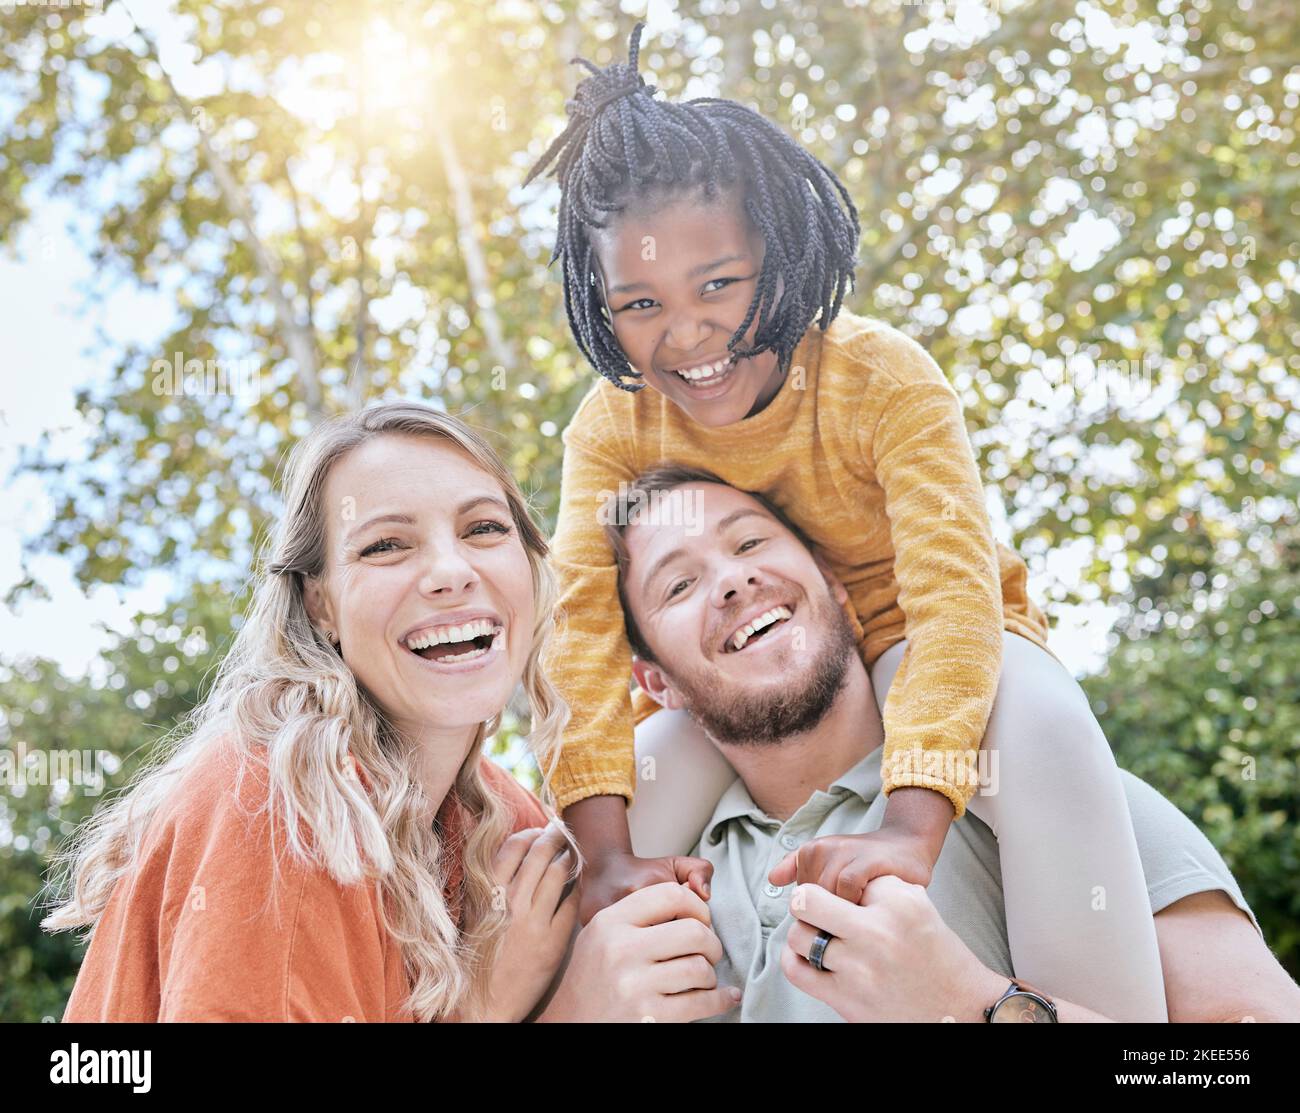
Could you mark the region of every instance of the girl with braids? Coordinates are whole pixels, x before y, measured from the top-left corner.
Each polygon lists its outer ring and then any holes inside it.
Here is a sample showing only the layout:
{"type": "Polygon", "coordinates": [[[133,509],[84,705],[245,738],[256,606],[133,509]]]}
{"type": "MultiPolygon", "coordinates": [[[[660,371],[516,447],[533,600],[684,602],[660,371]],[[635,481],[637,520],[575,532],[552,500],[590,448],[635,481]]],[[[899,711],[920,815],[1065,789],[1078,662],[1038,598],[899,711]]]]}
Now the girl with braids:
{"type": "MultiPolygon", "coordinates": [[[[1027,596],[1025,563],[993,538],[958,398],[937,365],[916,342],[883,323],[840,311],[857,258],[858,216],[845,188],[831,171],[756,112],[727,99],[663,102],[638,74],[639,24],[626,62],[589,70],[568,107],[569,123],[532,170],[528,182],[552,165],[561,189],[555,258],[562,262],[566,311],[577,346],[600,375],[566,429],[561,501],[551,557],[561,583],[562,632],[547,660],[548,671],[572,710],[555,776],[556,798],[584,853],[581,920],[642,886],[674,880],[707,897],[711,866],[688,853],[733,774],[685,711],[664,709],[645,691],[627,692],[633,654],[620,602],[620,570],[602,518],[612,496],[658,463],[707,469],[741,490],[764,492],[808,536],[848,591],[853,629],[876,692],[889,690],[883,711],[885,820],[874,834],[806,842],[772,865],[767,890],[811,881],[857,903],[871,878],[887,873],[926,886],[950,825],[969,807],[998,834],[1010,944],[1018,973],[1112,1018],[1166,1018],[1154,927],[1128,810],[1112,754],[1079,686],[1048,650],[1046,618],[1027,596]],[[663,838],[658,813],[643,821],[625,802],[668,792],[679,836],[663,838]],[[1015,664],[1027,653],[1047,656],[1059,681],[1046,689],[1015,664]],[[635,782],[640,755],[657,756],[654,772],[635,782]]],[[[745,688],[745,646],[763,637],[752,621],[771,617],[772,585],[737,556],[735,590],[712,602],[731,637],[706,651],[715,674],[694,681],[745,688]]],[[[674,574],[655,582],[680,596],[692,591],[692,577],[674,574]]],[[[738,529],[737,554],[751,543],[738,529]]]]}

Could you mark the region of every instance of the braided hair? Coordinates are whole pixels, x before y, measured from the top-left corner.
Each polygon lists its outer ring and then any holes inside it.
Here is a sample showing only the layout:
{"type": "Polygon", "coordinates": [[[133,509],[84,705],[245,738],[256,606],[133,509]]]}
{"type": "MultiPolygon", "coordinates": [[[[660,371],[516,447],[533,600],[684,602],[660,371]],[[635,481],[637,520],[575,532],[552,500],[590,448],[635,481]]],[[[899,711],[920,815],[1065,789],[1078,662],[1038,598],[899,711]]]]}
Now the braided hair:
{"type": "Polygon", "coordinates": [[[858,215],[845,187],[826,166],[756,112],[730,99],[702,98],[678,104],[657,100],[637,68],[643,22],[637,24],[630,37],[628,61],[600,69],[584,58],[572,59],[590,72],[566,106],[570,122],[529,172],[525,187],[552,164],[561,188],[557,237],[550,263],[562,258],[566,313],[579,349],[596,370],[618,388],[636,393],[646,384],[624,381],[643,378],[629,363],[615,337],[598,280],[590,228],[603,228],[633,200],[700,189],[709,201],[739,184],[743,191],[743,209],[766,245],[754,299],[727,347],[743,358],[774,350],[783,369],[801,337],[816,318],[824,331],[836,316],[851,285],[859,237],[858,215]],[[737,347],[756,317],[758,322],[752,348],[737,347]]]}

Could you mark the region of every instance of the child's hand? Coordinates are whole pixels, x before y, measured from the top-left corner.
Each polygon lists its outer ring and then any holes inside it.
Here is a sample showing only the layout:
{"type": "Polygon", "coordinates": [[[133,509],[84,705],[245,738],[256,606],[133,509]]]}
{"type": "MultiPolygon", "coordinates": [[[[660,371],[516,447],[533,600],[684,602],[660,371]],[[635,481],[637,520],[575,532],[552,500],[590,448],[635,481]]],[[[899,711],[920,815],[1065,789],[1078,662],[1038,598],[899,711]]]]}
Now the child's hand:
{"type": "Polygon", "coordinates": [[[579,897],[579,919],[584,926],[598,912],[633,892],[664,882],[686,883],[701,900],[708,900],[713,865],[703,859],[684,856],[641,858],[623,850],[610,850],[590,859],[583,872],[579,897]]]}
{"type": "Polygon", "coordinates": [[[928,887],[932,875],[933,859],[927,852],[925,842],[911,834],[884,829],[858,835],[828,836],[812,840],[784,857],[769,873],[769,880],[773,885],[784,886],[796,881],[800,884],[816,884],[844,900],[859,904],[870,881],[884,875],[894,875],[909,883],[928,887]]]}

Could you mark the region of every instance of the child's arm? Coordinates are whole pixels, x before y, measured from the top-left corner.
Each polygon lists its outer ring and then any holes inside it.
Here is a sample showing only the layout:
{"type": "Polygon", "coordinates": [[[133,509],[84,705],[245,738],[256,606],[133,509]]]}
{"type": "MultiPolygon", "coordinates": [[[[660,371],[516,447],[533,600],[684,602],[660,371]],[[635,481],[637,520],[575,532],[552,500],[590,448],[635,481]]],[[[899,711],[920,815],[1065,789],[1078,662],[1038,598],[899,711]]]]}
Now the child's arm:
{"type": "Polygon", "coordinates": [[[896,387],[864,408],[858,432],[860,445],[882,491],[894,554],[894,577],[904,618],[907,648],[882,707],[885,743],[882,765],[883,790],[887,796],[904,786],[931,789],[946,796],[959,819],[978,788],[976,761],[996,694],[1001,672],[1004,620],[999,562],[985,504],[985,496],[958,397],[940,369],[919,344],[895,332],[883,341],[882,354],[895,369],[896,387]]]}
{"type": "Polygon", "coordinates": [[[571,805],[565,812],[564,817],[583,851],[585,863],[579,901],[579,920],[584,924],[603,908],[615,903],[636,890],[666,881],[688,884],[701,899],[708,900],[713,866],[705,860],[684,856],[645,859],[636,857],[632,848],[626,814],[627,802],[623,796],[602,796],[586,797],[571,805]]]}
{"type": "Polygon", "coordinates": [[[905,617],[906,651],[882,707],[885,738],[882,774],[885,795],[904,785],[934,789],[949,798],[959,819],[977,787],[975,760],[989,719],[1001,672],[1004,619],[999,563],[976,464],[958,398],[938,368],[919,345],[900,337],[895,358],[912,357],[902,384],[883,400],[882,414],[871,430],[861,430],[884,497],[892,544],[899,606],[905,617]]]}
{"type": "Polygon", "coordinates": [[[893,330],[881,337],[880,358],[888,365],[895,387],[864,398],[858,431],[860,449],[884,494],[892,544],[899,605],[904,614],[907,649],[882,708],[885,738],[882,766],[883,790],[888,798],[882,828],[868,835],[837,837],[829,847],[808,844],[778,864],[769,877],[774,884],[811,881],[856,901],[871,877],[890,872],[917,884],[927,884],[952,819],[960,818],[978,786],[976,761],[1001,674],[1003,617],[1000,569],[976,464],[958,398],[938,366],[918,344],[893,330]]]}
{"type": "Polygon", "coordinates": [[[629,690],[632,656],[617,591],[617,568],[604,529],[604,501],[636,475],[618,461],[616,449],[602,449],[594,429],[597,396],[589,395],[565,433],[560,506],[549,558],[560,584],[557,627],[544,661],[545,672],[569,706],[570,716],[551,784],[557,807],[573,830],[585,860],[578,917],[585,924],[597,911],[634,890],[663,881],[687,882],[705,900],[713,866],[703,860],[684,857],[641,860],[633,855],[625,809],[634,792],[634,724],[629,690]]]}

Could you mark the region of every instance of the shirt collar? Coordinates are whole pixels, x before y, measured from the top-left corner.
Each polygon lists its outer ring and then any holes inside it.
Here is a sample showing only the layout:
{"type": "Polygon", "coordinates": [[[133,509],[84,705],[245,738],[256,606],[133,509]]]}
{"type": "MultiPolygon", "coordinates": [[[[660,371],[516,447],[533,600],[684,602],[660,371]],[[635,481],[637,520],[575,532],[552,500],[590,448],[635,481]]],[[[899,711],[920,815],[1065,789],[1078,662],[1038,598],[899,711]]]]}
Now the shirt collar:
{"type": "Polygon", "coordinates": [[[720,799],[711,818],[705,828],[704,841],[709,844],[715,844],[721,839],[721,829],[733,819],[748,818],[758,824],[770,824],[775,822],[763,813],[754,802],[742,778],[737,776],[720,799]]]}
{"type": "MultiPolygon", "coordinates": [[[[705,828],[704,838],[705,844],[716,845],[726,824],[735,819],[748,818],[758,825],[780,825],[771,817],[766,815],[754,802],[742,778],[737,776],[722,796],[705,828]]],[[[878,746],[830,784],[831,792],[838,787],[857,794],[868,807],[882,790],[882,774],[881,767],[883,746],[878,746]]]]}
{"type": "Polygon", "coordinates": [[[869,806],[882,791],[882,761],[883,745],[879,745],[833,782],[831,787],[840,786],[857,794],[869,806]]]}

